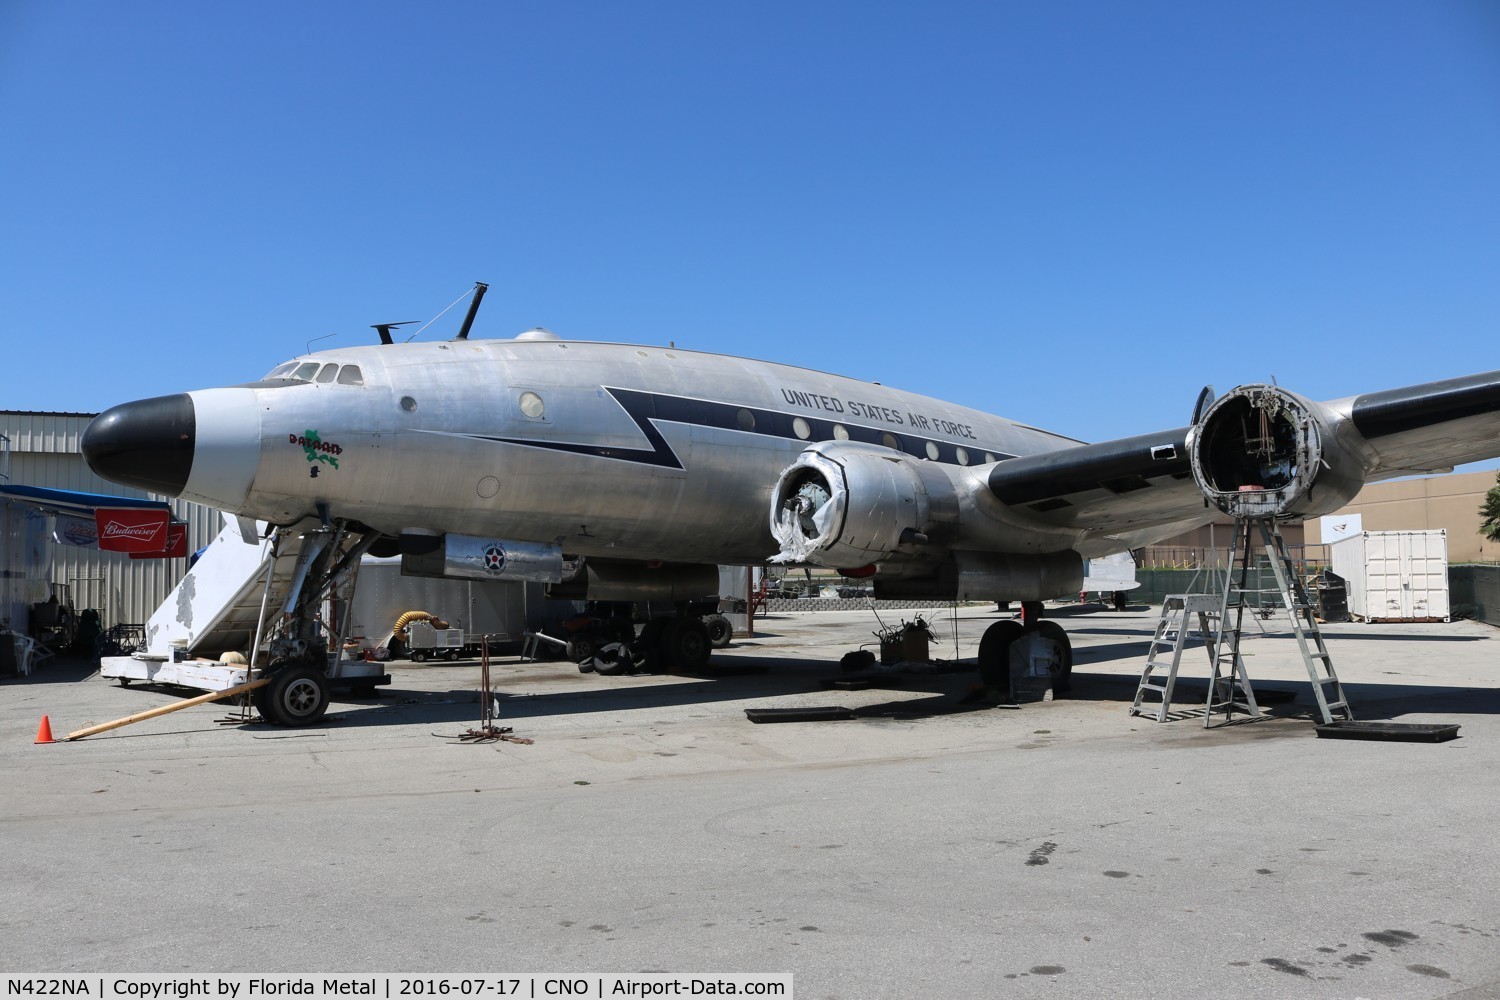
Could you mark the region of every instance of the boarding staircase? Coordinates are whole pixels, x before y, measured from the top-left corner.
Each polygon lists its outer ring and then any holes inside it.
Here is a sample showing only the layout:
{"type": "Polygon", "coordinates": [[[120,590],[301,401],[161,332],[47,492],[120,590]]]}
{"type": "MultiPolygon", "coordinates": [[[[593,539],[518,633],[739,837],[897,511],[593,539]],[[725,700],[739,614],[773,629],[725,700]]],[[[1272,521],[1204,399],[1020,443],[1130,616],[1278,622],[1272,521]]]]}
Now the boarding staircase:
{"type": "Polygon", "coordinates": [[[226,525],[146,623],[146,652],[165,656],[180,648],[190,654],[215,658],[224,650],[248,651],[261,621],[262,608],[279,611],[285,602],[297,561],[297,546],[287,546],[274,555],[270,539],[246,540],[234,518],[226,518],[226,525]]]}
{"type": "MultiPolygon", "coordinates": [[[[357,537],[327,529],[302,533],[284,532],[269,538],[246,536],[237,520],[226,517],[226,525],[147,622],[144,652],[162,659],[179,650],[192,655],[215,659],[221,651],[249,651],[259,635],[263,644],[273,623],[297,604],[300,589],[309,577],[308,567],[330,545],[338,545],[338,556],[356,558],[357,537]]],[[[343,601],[350,599],[346,584],[343,601]]]]}

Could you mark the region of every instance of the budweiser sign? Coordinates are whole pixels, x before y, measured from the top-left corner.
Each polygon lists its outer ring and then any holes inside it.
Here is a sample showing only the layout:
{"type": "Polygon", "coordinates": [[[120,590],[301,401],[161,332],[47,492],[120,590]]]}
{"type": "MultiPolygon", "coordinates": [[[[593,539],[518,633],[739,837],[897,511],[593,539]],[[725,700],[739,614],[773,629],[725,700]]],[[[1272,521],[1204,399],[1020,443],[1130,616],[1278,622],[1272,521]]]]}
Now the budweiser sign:
{"type": "Polygon", "coordinates": [[[167,528],[167,539],[164,550],[152,552],[130,552],[130,559],[165,558],[182,558],[187,557],[186,524],[182,522],[171,522],[167,528]]]}
{"type": "Polygon", "coordinates": [[[169,511],[126,508],[101,508],[94,512],[100,550],[156,555],[164,555],[168,547],[169,511]]]}

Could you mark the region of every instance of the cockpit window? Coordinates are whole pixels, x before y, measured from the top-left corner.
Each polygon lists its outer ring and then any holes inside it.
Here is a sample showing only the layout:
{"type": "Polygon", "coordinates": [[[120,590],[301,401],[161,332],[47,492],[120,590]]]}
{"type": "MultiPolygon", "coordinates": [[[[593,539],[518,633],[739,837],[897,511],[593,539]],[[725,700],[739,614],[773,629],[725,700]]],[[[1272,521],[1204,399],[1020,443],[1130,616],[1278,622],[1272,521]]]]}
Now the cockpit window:
{"type": "Polygon", "coordinates": [[[309,383],[363,386],[365,382],[361,368],[357,365],[311,361],[303,362],[292,361],[278,366],[263,378],[262,382],[292,381],[309,383]]]}

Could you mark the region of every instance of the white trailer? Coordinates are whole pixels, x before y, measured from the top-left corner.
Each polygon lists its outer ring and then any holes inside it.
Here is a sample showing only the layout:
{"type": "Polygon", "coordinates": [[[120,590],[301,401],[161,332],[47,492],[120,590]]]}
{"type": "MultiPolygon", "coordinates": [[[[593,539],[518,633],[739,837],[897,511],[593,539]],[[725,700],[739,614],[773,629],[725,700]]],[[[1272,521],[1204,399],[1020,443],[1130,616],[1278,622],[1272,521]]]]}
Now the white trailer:
{"type": "Polygon", "coordinates": [[[424,632],[420,643],[407,642],[411,647],[423,646],[433,658],[441,658],[451,645],[461,647],[484,636],[499,640],[521,640],[530,624],[528,619],[533,613],[539,617],[549,608],[538,585],[512,581],[487,581],[402,575],[399,557],[385,559],[366,556],[361,562],[358,583],[353,595],[349,628],[351,641],[359,648],[378,648],[387,644],[394,624],[407,612],[426,612],[452,623],[453,629],[461,637],[455,644],[445,635],[441,644],[424,632]]]}
{"type": "Polygon", "coordinates": [[[1333,572],[1346,581],[1349,614],[1353,619],[1373,622],[1450,621],[1446,530],[1360,532],[1336,541],[1331,546],[1333,572]]]}

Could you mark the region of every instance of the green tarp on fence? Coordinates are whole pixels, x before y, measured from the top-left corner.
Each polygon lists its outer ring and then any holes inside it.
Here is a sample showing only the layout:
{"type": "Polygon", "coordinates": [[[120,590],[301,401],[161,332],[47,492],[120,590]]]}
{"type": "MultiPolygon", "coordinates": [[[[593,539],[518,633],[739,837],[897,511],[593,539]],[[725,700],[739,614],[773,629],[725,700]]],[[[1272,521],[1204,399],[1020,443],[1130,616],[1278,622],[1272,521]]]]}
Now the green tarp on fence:
{"type": "Polygon", "coordinates": [[[1450,605],[1455,617],[1462,616],[1500,626],[1500,565],[1488,564],[1464,564],[1449,566],[1450,605]]]}

